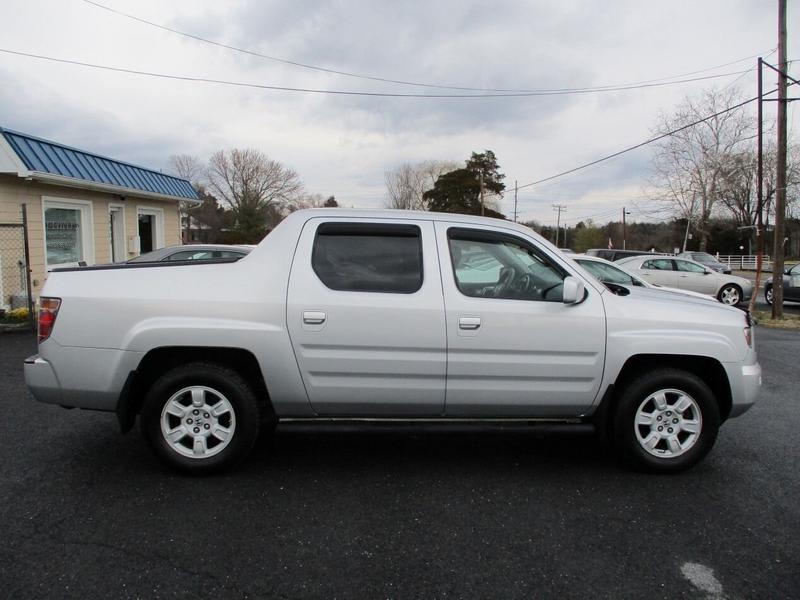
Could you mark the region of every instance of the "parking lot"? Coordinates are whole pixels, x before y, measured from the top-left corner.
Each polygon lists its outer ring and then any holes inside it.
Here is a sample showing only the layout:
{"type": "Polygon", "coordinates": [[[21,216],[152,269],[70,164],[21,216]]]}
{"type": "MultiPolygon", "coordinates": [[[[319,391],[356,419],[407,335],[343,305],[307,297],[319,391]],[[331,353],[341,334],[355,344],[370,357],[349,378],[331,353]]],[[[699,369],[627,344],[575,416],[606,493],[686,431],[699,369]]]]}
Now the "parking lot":
{"type": "Polygon", "coordinates": [[[648,476],[623,469],[588,435],[497,429],[386,428],[355,431],[284,427],[237,471],[225,476],[194,480],[165,471],[147,450],[137,429],[121,437],[113,415],[60,409],[36,403],[23,387],[22,360],[36,349],[31,334],[0,334],[0,434],[4,450],[0,464],[1,582],[4,597],[329,597],[638,597],[787,598],[800,596],[800,474],[797,445],[800,420],[797,363],[800,333],[757,328],[756,339],[764,372],[763,394],[758,405],[741,418],[725,423],[713,453],[692,471],[676,476],[648,476]]]}

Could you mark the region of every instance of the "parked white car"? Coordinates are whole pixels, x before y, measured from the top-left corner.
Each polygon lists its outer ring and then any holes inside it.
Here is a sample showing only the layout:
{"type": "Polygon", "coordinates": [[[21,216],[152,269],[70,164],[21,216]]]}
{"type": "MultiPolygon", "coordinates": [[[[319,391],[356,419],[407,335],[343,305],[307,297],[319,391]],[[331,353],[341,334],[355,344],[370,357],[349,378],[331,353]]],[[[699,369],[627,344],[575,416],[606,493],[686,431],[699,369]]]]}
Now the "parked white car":
{"type": "Polygon", "coordinates": [[[691,291],[657,285],[646,281],[637,275],[624,269],[619,263],[615,263],[599,257],[586,255],[575,255],[570,257],[604,284],[608,283],[627,286],[645,287],[687,296],[691,296],[710,301],[718,301],[714,296],[691,291]]]}
{"type": "Polygon", "coordinates": [[[687,259],[667,256],[640,255],[616,261],[619,265],[639,275],[648,282],[662,286],[712,295],[724,304],[732,306],[748,301],[753,291],[753,285],[748,279],[728,274],[718,273],[703,265],[687,259]]]}

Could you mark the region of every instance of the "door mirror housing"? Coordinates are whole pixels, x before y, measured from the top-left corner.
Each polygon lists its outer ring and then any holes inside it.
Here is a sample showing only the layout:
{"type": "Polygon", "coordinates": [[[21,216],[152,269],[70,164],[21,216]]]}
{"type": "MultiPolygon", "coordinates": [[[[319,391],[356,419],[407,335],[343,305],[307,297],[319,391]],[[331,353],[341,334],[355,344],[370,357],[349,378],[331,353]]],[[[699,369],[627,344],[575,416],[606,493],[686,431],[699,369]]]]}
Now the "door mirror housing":
{"type": "Polygon", "coordinates": [[[584,298],[585,292],[585,287],[583,281],[573,276],[567,276],[563,282],[563,304],[573,304],[581,302],[584,298]]]}

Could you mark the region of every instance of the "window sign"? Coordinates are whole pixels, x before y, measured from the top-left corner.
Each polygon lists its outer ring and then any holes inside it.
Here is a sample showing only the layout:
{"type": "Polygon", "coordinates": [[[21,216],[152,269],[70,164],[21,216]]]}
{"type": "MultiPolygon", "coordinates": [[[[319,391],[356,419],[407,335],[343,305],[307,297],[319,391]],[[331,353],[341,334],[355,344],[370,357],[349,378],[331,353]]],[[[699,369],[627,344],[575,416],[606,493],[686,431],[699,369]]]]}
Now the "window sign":
{"type": "Polygon", "coordinates": [[[69,263],[75,263],[84,260],[81,215],[81,209],[63,208],[45,208],[45,227],[47,258],[47,265],[55,265],[69,263]]]}

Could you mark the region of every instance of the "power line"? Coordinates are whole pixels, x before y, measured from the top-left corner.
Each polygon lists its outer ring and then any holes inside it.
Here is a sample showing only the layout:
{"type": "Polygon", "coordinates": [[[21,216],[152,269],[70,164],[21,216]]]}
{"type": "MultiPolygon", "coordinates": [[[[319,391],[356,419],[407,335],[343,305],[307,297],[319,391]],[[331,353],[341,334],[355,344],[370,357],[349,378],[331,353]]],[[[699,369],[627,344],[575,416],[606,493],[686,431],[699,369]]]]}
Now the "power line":
{"type": "Polygon", "coordinates": [[[210,39],[160,24],[91,0],[81,0],[85,3],[137,22],[204,43],[237,52],[296,67],[337,75],[379,82],[428,88],[447,89],[461,91],[530,94],[574,92],[623,88],[630,86],[644,85],[669,79],[683,78],[705,72],[712,71],[756,58],[764,53],[757,54],[708,68],[668,77],[629,83],[580,88],[526,89],[485,88],[417,82],[395,79],[373,75],[362,74],[314,65],[269,55],[253,50],[239,47],[210,39]]]}
{"type": "Polygon", "coordinates": [[[526,97],[568,95],[620,91],[673,85],[736,75],[746,71],[734,72],[659,83],[598,89],[589,89],[558,92],[522,92],[467,94],[434,94],[374,92],[291,87],[224,80],[202,77],[186,76],[152,72],[85,62],[0,48],[0,52],[34,59],[135,75],[174,80],[207,83],[279,91],[352,96],[451,99],[526,97]]]}
{"type": "MultiPolygon", "coordinates": [[[[757,100],[757,96],[722,110],[718,112],[683,126],[673,130],[649,139],[637,144],[608,155],[556,174],[521,186],[517,189],[534,186],[575,172],[606,161],[649,144],[660,140],[695,126],[706,121],[746,105],[757,100]]],[[[773,90],[764,95],[772,93],[777,90],[773,90]]]]}

